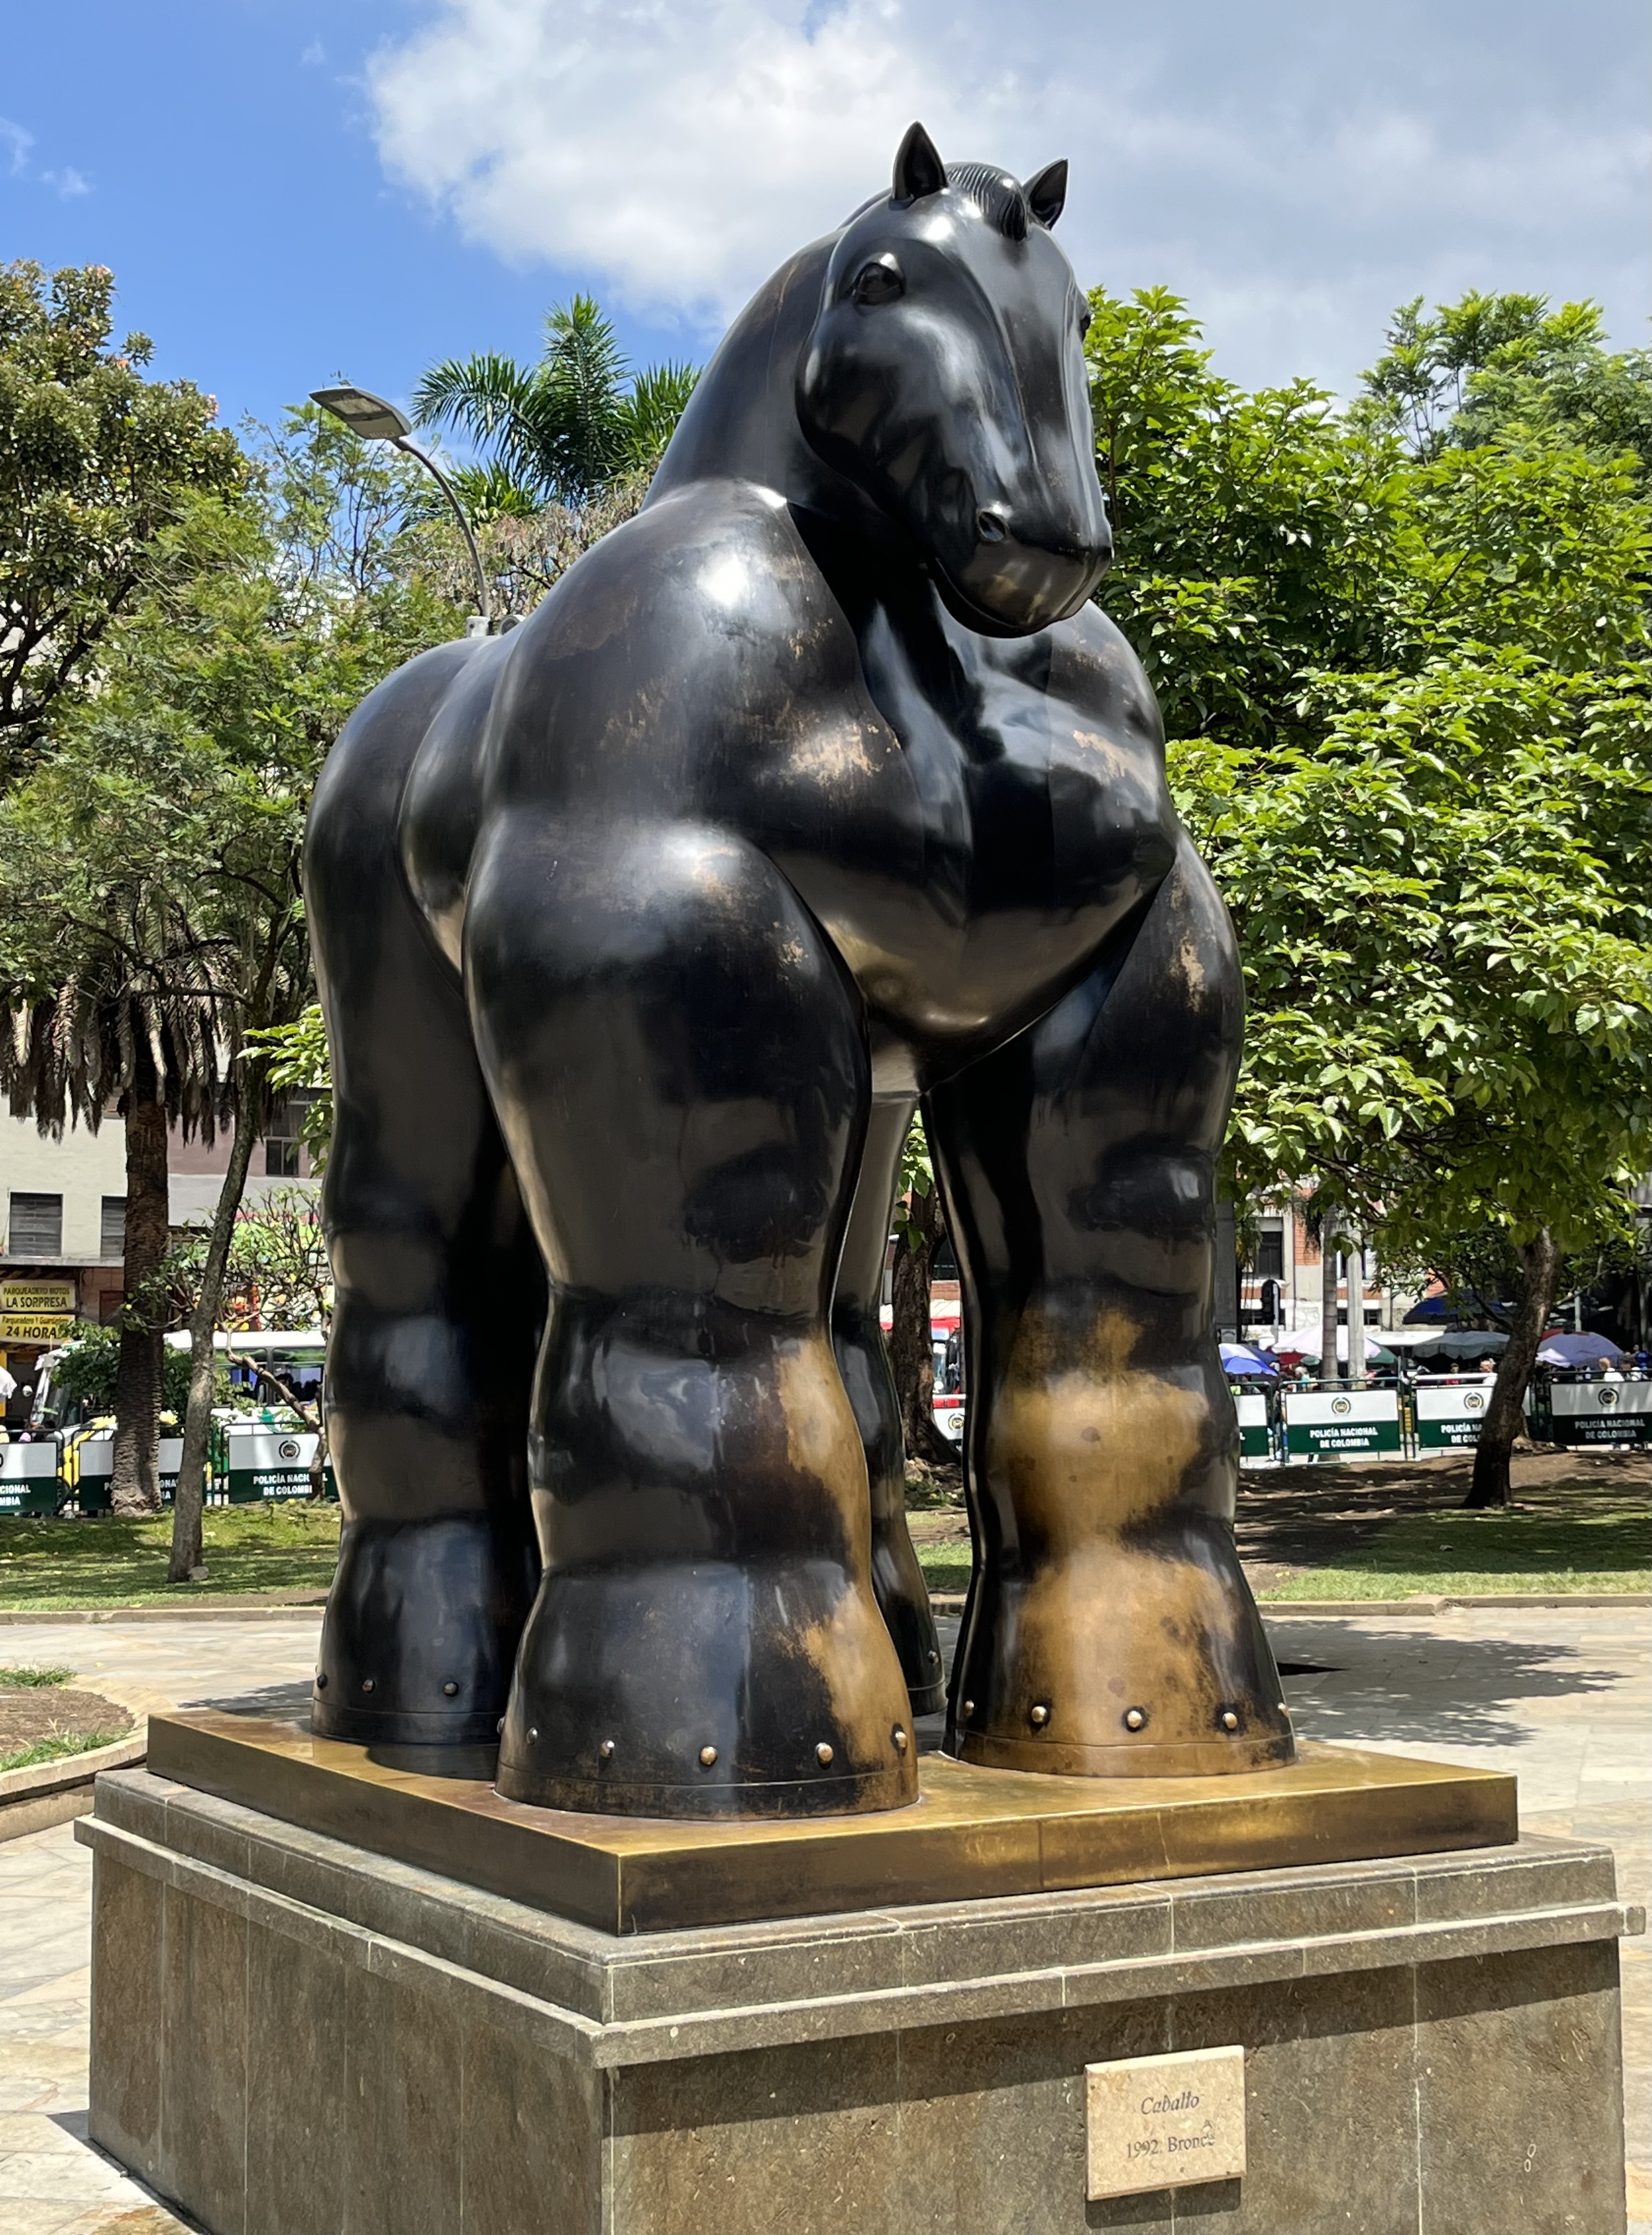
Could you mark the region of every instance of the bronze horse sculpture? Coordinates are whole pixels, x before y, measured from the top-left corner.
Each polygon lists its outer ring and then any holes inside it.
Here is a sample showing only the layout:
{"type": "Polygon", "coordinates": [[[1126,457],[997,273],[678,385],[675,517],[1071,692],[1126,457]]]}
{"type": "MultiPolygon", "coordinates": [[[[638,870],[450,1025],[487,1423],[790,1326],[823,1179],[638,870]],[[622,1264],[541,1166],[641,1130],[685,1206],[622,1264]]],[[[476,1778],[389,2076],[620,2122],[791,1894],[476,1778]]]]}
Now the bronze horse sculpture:
{"type": "Polygon", "coordinates": [[[916,1797],[914,1714],[941,1705],[936,1632],[904,1521],[901,1435],[877,1315],[900,1145],[919,1098],[962,1268],[969,1353],[968,1488],[975,1566],[947,1707],[947,1748],[988,1766],[1129,1777],[1247,1770],[1291,1758],[1277,1673],[1233,1549],[1236,1429],[1212,1331],[1213,1175],[1242,1043],[1241,986],[1226,914],[1170,804],[1155,699],[1126,639],[1089,600],[1112,551],[1090,432],[1082,294],[1055,238],[1067,165],[1029,180],[942,159],[914,126],[883,193],[779,270],[736,322],[700,382],[641,512],[584,556],[517,631],[433,650],[386,680],[352,718],[317,790],[306,882],[333,1060],[337,1117],[323,1199],[338,1299],[328,1368],[344,1536],[315,1682],[314,1728],[428,1760],[497,1741],[500,1792],[550,1807],[676,1817],[888,1809],[916,1797]]]}

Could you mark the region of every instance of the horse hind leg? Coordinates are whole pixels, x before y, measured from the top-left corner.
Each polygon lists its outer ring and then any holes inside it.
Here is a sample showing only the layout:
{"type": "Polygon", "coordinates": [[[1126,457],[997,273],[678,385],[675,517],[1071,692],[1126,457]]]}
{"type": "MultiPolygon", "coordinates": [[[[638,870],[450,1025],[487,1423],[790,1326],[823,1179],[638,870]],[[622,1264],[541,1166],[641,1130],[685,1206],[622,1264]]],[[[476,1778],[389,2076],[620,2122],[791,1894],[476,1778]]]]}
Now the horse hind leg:
{"type": "Polygon", "coordinates": [[[945,1703],[941,1655],[927,1589],[905,1523],[904,1445],[898,1402],[879,1317],[888,1240],[902,1150],[915,1099],[874,1102],[833,1299],[832,1328],[837,1360],[865,1447],[870,1484],[872,1577],[877,1600],[900,1659],[914,1717],[939,1712],[945,1703]]]}
{"type": "Polygon", "coordinates": [[[343,1515],[339,1564],[324,1619],[311,1718],[320,1734],[387,1747],[470,1748],[493,1746],[539,1570],[526,1477],[528,1398],[545,1293],[544,1275],[477,1062],[458,976],[436,951],[402,878],[395,832],[402,783],[428,719],[418,663],[362,711],[329,763],[310,820],[305,869],[310,914],[334,1062],[336,1118],[322,1199],[336,1291],[328,1360],[330,1434],[343,1515]]]}

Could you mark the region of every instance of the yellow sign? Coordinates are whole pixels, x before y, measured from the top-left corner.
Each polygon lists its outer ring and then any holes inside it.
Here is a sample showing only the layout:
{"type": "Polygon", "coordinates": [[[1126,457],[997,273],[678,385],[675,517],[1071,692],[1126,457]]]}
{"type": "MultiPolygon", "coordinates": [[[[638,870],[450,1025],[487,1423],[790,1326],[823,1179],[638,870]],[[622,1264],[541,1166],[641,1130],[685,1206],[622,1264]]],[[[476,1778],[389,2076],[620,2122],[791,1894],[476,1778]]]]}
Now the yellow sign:
{"type": "Polygon", "coordinates": [[[56,1343],[68,1340],[75,1323],[73,1314],[38,1313],[8,1311],[0,1313],[0,1342],[56,1343]]]}
{"type": "Polygon", "coordinates": [[[0,1314],[36,1315],[57,1314],[74,1315],[76,1301],[75,1283],[71,1280],[33,1279],[0,1280],[0,1314]]]}

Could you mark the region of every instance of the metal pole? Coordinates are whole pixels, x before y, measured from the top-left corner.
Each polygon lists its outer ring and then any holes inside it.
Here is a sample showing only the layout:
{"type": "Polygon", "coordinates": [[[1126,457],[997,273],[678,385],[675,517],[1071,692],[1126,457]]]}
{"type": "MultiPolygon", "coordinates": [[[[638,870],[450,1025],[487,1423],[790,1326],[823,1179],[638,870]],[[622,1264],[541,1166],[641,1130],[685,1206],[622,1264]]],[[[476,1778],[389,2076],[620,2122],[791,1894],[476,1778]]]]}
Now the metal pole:
{"type": "Polygon", "coordinates": [[[394,436],[395,446],[414,457],[427,469],[444,493],[464,534],[474,570],[482,617],[491,629],[493,619],[493,607],[478,541],[457,492],[435,462],[407,436],[394,436]]]}

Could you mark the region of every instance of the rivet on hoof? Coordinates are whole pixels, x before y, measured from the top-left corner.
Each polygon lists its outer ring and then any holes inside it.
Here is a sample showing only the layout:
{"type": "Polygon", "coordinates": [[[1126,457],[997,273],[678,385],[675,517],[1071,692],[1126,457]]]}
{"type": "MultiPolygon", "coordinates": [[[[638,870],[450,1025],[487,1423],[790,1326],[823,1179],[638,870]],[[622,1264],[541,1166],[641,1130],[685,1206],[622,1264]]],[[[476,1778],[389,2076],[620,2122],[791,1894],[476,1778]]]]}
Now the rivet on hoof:
{"type": "Polygon", "coordinates": [[[1231,1733],[1238,1731],[1240,1725],[1240,1718],[1232,1709],[1224,1710],[1221,1717],[1221,1722],[1224,1728],[1231,1733]]]}
{"type": "Polygon", "coordinates": [[[606,1739],[600,1743],[597,1750],[599,1759],[604,1761],[611,1760],[616,1753],[616,1742],[611,1739],[606,1739]]]}
{"type": "Polygon", "coordinates": [[[538,1727],[530,1727],[526,1734],[529,1743],[536,1743],[540,1736],[538,1727]]]}
{"type": "Polygon", "coordinates": [[[1278,1712],[1289,1717],[1290,1710],[1288,1705],[1285,1701],[1282,1701],[1277,1703],[1278,1707],[1278,1712]]]}
{"type": "Polygon", "coordinates": [[[908,1740],[906,1730],[899,1726],[895,1726],[891,1732],[892,1741],[898,1753],[904,1753],[906,1749],[908,1740]]]}
{"type": "Polygon", "coordinates": [[[698,1759],[702,1766],[709,1768],[715,1763],[718,1758],[717,1747],[707,1744],[699,1750],[698,1759]]]}
{"type": "Polygon", "coordinates": [[[363,1694],[371,1694],[375,1689],[375,1681],[369,1676],[362,1681],[361,1688],[363,1694]]]}
{"type": "Polygon", "coordinates": [[[505,1727],[505,1718],[501,1716],[496,1720],[496,1735],[502,1736],[505,1727]]]}
{"type": "Polygon", "coordinates": [[[317,1690],[323,1690],[327,1688],[328,1677],[324,1672],[318,1672],[315,1680],[315,1684],[317,1690]]]}
{"type": "Polygon", "coordinates": [[[823,1767],[830,1765],[834,1758],[834,1750],[829,1743],[821,1740],[815,1747],[815,1755],[818,1762],[823,1767]]]}
{"type": "Polygon", "coordinates": [[[927,1654],[927,1661],[930,1665],[938,1665],[941,1658],[938,1650],[930,1649],[927,1654]]]}
{"type": "Polygon", "coordinates": [[[1147,1720],[1145,1711],[1138,1707],[1132,1707],[1126,1711],[1124,1719],[1126,1727],[1133,1731],[1139,1731],[1144,1727],[1147,1720]]]}
{"type": "Polygon", "coordinates": [[[975,1709],[975,1702],[971,1700],[966,1700],[963,1702],[962,1712],[966,1718],[973,1715],[975,1709]]]}
{"type": "Polygon", "coordinates": [[[456,1682],[448,1680],[442,1687],[444,1696],[452,1698],[457,1695],[460,1688],[456,1682]]]}
{"type": "Polygon", "coordinates": [[[1047,1704],[1040,1703],[1034,1706],[1030,1711],[1030,1720],[1035,1727],[1041,1727],[1048,1722],[1050,1711],[1047,1704]]]}

